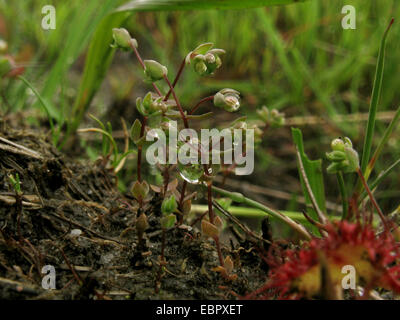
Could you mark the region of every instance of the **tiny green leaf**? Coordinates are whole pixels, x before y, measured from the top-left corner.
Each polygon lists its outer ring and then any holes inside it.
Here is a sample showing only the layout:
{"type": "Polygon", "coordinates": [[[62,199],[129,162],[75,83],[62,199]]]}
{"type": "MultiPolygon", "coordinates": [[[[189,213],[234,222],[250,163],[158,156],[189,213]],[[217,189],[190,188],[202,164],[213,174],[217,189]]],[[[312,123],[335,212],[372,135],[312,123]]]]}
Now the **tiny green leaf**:
{"type": "Polygon", "coordinates": [[[165,216],[160,219],[161,227],[166,230],[173,228],[176,222],[176,216],[173,214],[168,214],[170,215],[165,216]]]}
{"type": "Polygon", "coordinates": [[[142,125],[139,119],[136,119],[133,124],[130,131],[130,136],[133,142],[136,144],[138,143],[141,137],[141,133],[142,125]]]}
{"type": "Polygon", "coordinates": [[[177,203],[174,195],[172,195],[168,198],[165,198],[162,203],[161,207],[161,211],[163,215],[166,215],[174,213],[177,209],[177,203]]]}

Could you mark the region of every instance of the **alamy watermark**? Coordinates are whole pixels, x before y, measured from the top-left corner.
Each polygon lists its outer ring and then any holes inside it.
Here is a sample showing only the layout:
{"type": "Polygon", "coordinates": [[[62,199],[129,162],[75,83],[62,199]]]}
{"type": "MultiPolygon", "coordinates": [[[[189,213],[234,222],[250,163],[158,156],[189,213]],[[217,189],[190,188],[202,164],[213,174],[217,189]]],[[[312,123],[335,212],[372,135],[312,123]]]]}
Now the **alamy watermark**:
{"type": "Polygon", "coordinates": [[[41,24],[42,28],[45,30],[55,30],[56,28],[56,10],[54,6],[50,5],[46,5],[42,7],[41,13],[45,15],[42,19],[41,24]]]}
{"type": "Polygon", "coordinates": [[[342,19],[342,28],[346,30],[349,29],[356,29],[356,10],[354,6],[350,5],[345,5],[342,9],[341,13],[345,15],[342,19]]]}
{"type": "Polygon", "coordinates": [[[344,265],[341,270],[342,274],[346,274],[342,279],[342,280],[341,284],[343,289],[356,289],[356,270],[354,266],[352,265],[344,265]]]}
{"type": "Polygon", "coordinates": [[[42,274],[46,274],[45,275],[42,279],[42,288],[46,290],[55,289],[56,289],[56,274],[55,267],[51,265],[44,265],[41,271],[42,274]]]}
{"type": "Polygon", "coordinates": [[[162,164],[203,165],[217,165],[222,164],[226,165],[235,164],[242,167],[235,167],[235,175],[250,175],[254,169],[254,129],[224,129],[220,131],[217,129],[201,129],[200,138],[195,130],[187,128],[177,132],[177,121],[171,121],[167,132],[157,128],[148,131],[146,137],[146,141],[154,141],[148,148],[146,154],[146,160],[150,165],[162,164]]]}

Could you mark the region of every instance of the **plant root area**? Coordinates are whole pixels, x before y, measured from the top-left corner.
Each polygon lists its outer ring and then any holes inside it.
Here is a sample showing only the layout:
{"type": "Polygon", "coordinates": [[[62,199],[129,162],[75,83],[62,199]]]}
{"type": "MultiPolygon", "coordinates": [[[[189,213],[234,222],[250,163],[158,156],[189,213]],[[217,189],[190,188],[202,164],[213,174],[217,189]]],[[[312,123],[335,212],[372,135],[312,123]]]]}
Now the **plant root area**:
{"type": "Polygon", "coordinates": [[[218,257],[213,241],[203,238],[198,229],[183,225],[168,231],[165,251],[166,265],[160,270],[160,260],[162,236],[159,220],[161,199],[156,196],[143,207],[150,222],[143,241],[139,246],[135,224],[137,213],[137,202],[129,195],[118,192],[116,176],[99,161],[94,163],[74,161],[55,149],[45,136],[38,132],[30,130],[13,130],[3,125],[0,130],[0,299],[222,299],[235,299],[258,288],[266,281],[267,267],[252,244],[246,240],[233,242],[228,240],[222,246],[223,256],[232,256],[235,266],[236,280],[228,281],[212,269],[218,266],[218,257]],[[9,177],[14,177],[18,174],[20,181],[20,193],[9,177]],[[50,277],[54,270],[55,289],[49,289],[50,277]]]}

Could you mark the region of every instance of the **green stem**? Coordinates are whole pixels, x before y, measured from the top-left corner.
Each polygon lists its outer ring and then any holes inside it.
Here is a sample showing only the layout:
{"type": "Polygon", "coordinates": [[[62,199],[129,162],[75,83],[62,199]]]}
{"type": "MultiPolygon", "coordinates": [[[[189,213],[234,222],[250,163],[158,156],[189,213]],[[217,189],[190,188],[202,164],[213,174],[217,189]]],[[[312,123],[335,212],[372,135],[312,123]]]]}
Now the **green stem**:
{"type": "Polygon", "coordinates": [[[212,185],[212,190],[222,195],[231,199],[236,202],[245,204],[255,208],[259,209],[276,218],[280,220],[289,226],[300,234],[305,238],[309,240],[312,238],[309,232],[303,226],[277,210],[268,207],[258,202],[253,200],[246,197],[242,194],[237,192],[232,192],[213,186],[212,185]]]}
{"type": "Polygon", "coordinates": [[[347,195],[346,188],[342,172],[339,172],[336,174],[339,186],[340,194],[341,192],[342,206],[343,210],[342,213],[342,220],[344,220],[347,218],[348,212],[348,200],[347,195]]]}

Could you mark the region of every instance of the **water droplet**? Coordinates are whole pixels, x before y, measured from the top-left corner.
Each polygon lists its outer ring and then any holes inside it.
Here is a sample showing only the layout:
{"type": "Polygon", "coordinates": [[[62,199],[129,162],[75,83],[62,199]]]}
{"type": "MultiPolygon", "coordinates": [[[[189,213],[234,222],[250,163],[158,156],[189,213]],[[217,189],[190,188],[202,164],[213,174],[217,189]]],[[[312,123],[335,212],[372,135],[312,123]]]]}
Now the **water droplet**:
{"type": "Polygon", "coordinates": [[[200,179],[203,174],[203,169],[201,165],[199,164],[188,164],[184,165],[179,163],[178,165],[178,169],[180,174],[183,179],[192,184],[198,184],[200,181],[200,179]]]}

